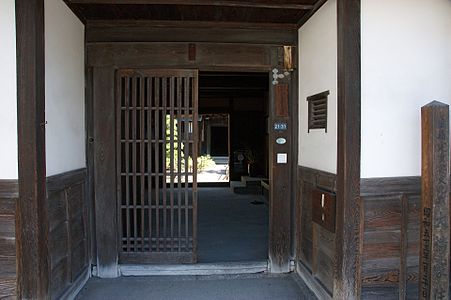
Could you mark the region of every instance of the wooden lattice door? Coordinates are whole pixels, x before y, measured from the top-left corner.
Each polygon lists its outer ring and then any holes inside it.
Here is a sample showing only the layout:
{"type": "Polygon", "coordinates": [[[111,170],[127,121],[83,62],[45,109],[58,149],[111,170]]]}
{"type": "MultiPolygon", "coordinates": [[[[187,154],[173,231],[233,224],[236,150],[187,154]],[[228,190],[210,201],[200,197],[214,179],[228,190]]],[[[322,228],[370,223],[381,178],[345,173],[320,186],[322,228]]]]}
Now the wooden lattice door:
{"type": "Polygon", "coordinates": [[[198,70],[148,70],[128,69],[118,71],[116,84],[117,102],[117,150],[119,259],[121,264],[172,263],[196,263],[197,184],[196,171],[198,136],[198,70]]]}

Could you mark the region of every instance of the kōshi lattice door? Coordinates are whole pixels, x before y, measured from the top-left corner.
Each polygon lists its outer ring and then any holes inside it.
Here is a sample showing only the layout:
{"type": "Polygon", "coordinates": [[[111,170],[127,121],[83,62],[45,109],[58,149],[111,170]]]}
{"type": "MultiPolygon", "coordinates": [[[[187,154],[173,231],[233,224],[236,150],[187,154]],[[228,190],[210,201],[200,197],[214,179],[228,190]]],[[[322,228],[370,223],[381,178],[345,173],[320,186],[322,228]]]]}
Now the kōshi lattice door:
{"type": "Polygon", "coordinates": [[[117,148],[119,260],[122,264],[171,263],[196,263],[197,187],[196,166],[198,150],[198,70],[153,70],[127,69],[117,71],[116,93],[117,105],[117,148]]]}

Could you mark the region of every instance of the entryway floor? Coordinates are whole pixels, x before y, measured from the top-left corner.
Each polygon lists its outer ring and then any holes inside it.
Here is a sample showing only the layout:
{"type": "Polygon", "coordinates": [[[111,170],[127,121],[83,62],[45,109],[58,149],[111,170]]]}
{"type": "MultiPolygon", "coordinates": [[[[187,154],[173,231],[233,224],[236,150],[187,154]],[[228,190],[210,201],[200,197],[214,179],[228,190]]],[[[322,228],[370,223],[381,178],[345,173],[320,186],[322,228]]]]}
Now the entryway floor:
{"type": "Polygon", "coordinates": [[[251,203],[256,201],[260,203],[264,201],[263,196],[257,195],[244,195],[234,194],[230,188],[199,188],[198,195],[198,263],[205,263],[230,262],[254,261],[265,261],[268,257],[268,230],[269,222],[268,207],[264,204],[256,205],[251,203]]]}
{"type": "Polygon", "coordinates": [[[296,275],[279,275],[257,274],[255,275],[211,276],[160,276],[138,277],[123,277],[115,279],[105,279],[91,278],[76,299],[100,300],[101,299],[117,300],[124,299],[131,300],[135,299],[170,300],[254,300],[271,300],[275,299],[279,300],[316,299],[312,292],[308,289],[306,285],[295,278],[296,275]]]}

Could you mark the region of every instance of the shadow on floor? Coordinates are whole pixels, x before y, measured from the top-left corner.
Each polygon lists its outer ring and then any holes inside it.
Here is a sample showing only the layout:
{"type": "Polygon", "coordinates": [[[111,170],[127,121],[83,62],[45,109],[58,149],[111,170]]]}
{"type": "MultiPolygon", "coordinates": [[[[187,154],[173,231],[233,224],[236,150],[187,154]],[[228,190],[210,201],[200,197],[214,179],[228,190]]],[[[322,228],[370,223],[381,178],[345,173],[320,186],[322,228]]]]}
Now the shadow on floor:
{"type": "Polygon", "coordinates": [[[232,193],[230,188],[200,188],[198,194],[198,263],[224,262],[265,261],[268,257],[268,230],[269,222],[268,207],[265,205],[255,205],[250,202],[263,201],[263,196],[255,195],[240,195],[232,193]]]}
{"type": "Polygon", "coordinates": [[[105,279],[91,278],[76,299],[87,299],[94,300],[107,299],[111,300],[116,299],[123,299],[132,300],[136,299],[171,300],[254,300],[274,300],[316,299],[309,289],[301,282],[294,279],[294,275],[273,276],[264,274],[256,275],[212,276],[174,276],[168,277],[164,276],[152,277],[123,277],[115,279],[105,279]]]}

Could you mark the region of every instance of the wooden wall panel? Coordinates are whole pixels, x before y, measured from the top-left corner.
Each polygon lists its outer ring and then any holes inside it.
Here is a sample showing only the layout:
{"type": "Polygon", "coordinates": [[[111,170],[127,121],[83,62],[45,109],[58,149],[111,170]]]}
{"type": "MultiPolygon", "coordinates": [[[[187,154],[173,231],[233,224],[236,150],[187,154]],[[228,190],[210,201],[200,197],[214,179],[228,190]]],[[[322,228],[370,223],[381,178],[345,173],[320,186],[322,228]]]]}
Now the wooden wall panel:
{"type": "MultiPolygon", "coordinates": [[[[319,189],[335,193],[336,189],[336,175],[304,167],[299,167],[298,172],[299,176],[298,181],[298,188],[299,188],[297,204],[300,209],[297,219],[298,233],[298,259],[297,263],[298,267],[298,272],[304,272],[303,276],[309,276],[314,280],[321,283],[316,287],[323,290],[316,292],[330,298],[333,294],[334,288],[334,270],[335,248],[335,233],[329,231],[312,220],[312,194],[314,190],[319,189]]],[[[311,288],[316,288],[312,285],[311,288]]]]}
{"type": "Polygon", "coordinates": [[[18,185],[17,180],[0,180],[0,299],[7,298],[16,298],[16,252],[15,229],[15,224],[16,202],[18,198],[18,185]]]}
{"type": "MultiPolygon", "coordinates": [[[[416,299],[418,294],[419,252],[419,215],[421,184],[419,177],[405,177],[401,178],[385,178],[361,179],[362,224],[363,226],[362,239],[361,274],[361,299],[416,299]]],[[[299,232],[298,249],[298,271],[303,272],[302,276],[309,275],[313,281],[321,283],[310,287],[324,289],[318,292],[326,297],[331,296],[333,292],[333,272],[335,249],[333,245],[335,236],[311,220],[311,193],[313,189],[318,187],[325,190],[336,191],[334,175],[302,167],[298,168],[299,175],[298,212],[297,224],[299,232]]]]}
{"type": "Polygon", "coordinates": [[[49,243],[50,285],[50,295],[51,299],[61,298],[63,294],[79,283],[79,277],[86,272],[89,268],[90,261],[88,253],[88,213],[87,209],[88,203],[86,199],[86,169],[81,169],[47,178],[47,184],[48,190],[47,197],[49,217],[49,243]]]}
{"type": "Polygon", "coordinates": [[[421,187],[420,178],[405,177],[403,178],[387,178],[367,179],[361,180],[362,192],[361,196],[363,208],[363,237],[361,277],[362,289],[362,299],[402,299],[409,298],[411,294],[416,298],[415,293],[418,289],[419,256],[419,210],[421,187]]]}

